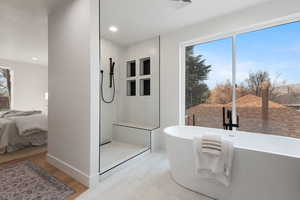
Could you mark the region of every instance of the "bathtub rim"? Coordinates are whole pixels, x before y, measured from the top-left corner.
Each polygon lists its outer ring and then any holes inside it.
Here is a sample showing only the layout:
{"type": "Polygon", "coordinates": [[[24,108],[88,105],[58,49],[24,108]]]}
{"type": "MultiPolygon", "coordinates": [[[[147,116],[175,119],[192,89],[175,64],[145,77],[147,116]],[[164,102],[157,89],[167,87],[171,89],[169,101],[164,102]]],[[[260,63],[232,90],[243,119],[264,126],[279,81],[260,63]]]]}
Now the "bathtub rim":
{"type": "MultiPolygon", "coordinates": [[[[225,137],[230,140],[234,143],[234,148],[242,150],[246,150],[264,153],[271,154],[293,158],[297,158],[300,159],[300,139],[290,137],[267,134],[251,132],[241,131],[235,131],[235,136],[229,136],[229,134],[224,134],[225,137]],[[283,151],[268,150],[264,148],[255,148],[247,146],[244,146],[239,144],[234,141],[240,134],[244,134],[256,136],[258,137],[263,135],[264,137],[268,137],[286,140],[290,141],[294,141],[298,143],[299,143],[299,149],[297,154],[297,149],[295,153],[290,154],[283,151]]],[[[165,136],[174,137],[179,138],[185,140],[193,140],[193,137],[189,136],[181,136],[172,132],[172,129],[179,128],[197,128],[205,130],[217,130],[217,132],[225,132],[230,133],[231,131],[215,128],[196,126],[174,125],[176,126],[170,126],[164,129],[164,132],[165,136]]],[[[271,144],[266,144],[269,145],[271,144]]]]}

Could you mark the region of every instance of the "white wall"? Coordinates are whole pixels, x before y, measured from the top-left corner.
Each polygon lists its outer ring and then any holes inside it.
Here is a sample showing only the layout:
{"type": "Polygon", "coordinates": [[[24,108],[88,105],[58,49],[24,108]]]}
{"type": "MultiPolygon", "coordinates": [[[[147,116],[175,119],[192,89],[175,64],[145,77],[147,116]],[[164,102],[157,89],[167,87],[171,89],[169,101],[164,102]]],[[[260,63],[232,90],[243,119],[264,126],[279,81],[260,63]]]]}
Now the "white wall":
{"type": "Polygon", "coordinates": [[[119,75],[119,85],[118,100],[117,121],[122,123],[126,123],[135,125],[149,127],[153,128],[159,126],[159,109],[158,105],[159,99],[159,42],[158,37],[129,46],[124,53],[124,57],[123,61],[119,75]],[[140,59],[146,58],[150,57],[151,61],[151,75],[146,77],[151,77],[151,96],[140,96],[140,85],[139,80],[145,77],[140,76],[140,59]],[[136,60],[136,92],[136,96],[127,96],[127,62],[136,60]]]}
{"type": "Polygon", "coordinates": [[[99,79],[98,32],[98,0],[70,0],[62,1],[49,15],[49,127],[48,158],[49,162],[72,176],[84,184],[90,186],[94,186],[98,180],[99,146],[99,101],[98,97],[99,91],[98,83],[99,79]]]}
{"type": "Polygon", "coordinates": [[[47,112],[47,106],[48,102],[45,99],[45,93],[48,92],[48,67],[46,66],[36,64],[13,61],[0,59],[0,66],[10,69],[12,73],[12,104],[11,108],[18,110],[42,110],[43,112],[47,112]]]}
{"type": "MultiPolygon", "coordinates": [[[[106,100],[111,100],[113,93],[113,88],[109,88],[109,79],[110,65],[109,58],[113,58],[113,62],[115,62],[115,74],[116,94],[117,97],[118,83],[118,80],[120,69],[123,66],[122,53],[124,53],[124,49],[120,46],[111,41],[101,38],[101,68],[104,72],[103,85],[103,95],[106,100]]],[[[113,103],[108,104],[101,101],[101,143],[104,143],[112,140],[112,125],[116,120],[116,112],[117,98],[116,96],[113,103]]]]}
{"type": "Polygon", "coordinates": [[[163,128],[173,125],[179,124],[179,51],[180,43],[184,42],[218,35],[219,33],[221,35],[243,29],[289,15],[299,12],[300,2],[299,0],[290,0],[286,1],[273,1],[235,13],[217,18],[208,21],[184,28],[172,33],[162,35],[161,38],[161,121],[162,127],[160,131],[161,135],[160,141],[163,148],[163,128]]]}

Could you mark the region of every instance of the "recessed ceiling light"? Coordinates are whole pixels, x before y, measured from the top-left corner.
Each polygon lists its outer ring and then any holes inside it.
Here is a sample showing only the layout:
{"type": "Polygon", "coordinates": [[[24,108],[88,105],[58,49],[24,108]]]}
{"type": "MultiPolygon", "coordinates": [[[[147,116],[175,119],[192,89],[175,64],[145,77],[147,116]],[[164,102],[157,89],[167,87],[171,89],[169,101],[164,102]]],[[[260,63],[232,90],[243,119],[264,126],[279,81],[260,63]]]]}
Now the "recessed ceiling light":
{"type": "Polygon", "coordinates": [[[39,59],[36,57],[32,57],[33,62],[34,61],[37,61],[39,59]]]}
{"type": "Polygon", "coordinates": [[[109,29],[111,32],[117,32],[118,30],[118,28],[114,26],[110,26],[109,29]]]}

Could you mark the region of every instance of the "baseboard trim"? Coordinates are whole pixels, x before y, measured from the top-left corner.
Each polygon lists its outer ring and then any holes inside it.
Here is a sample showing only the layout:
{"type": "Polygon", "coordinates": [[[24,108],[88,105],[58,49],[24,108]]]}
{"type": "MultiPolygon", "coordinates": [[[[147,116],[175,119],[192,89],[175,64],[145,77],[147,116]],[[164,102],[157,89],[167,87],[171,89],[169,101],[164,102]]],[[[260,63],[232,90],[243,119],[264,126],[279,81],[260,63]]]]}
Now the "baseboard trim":
{"type": "Polygon", "coordinates": [[[84,185],[88,187],[89,187],[90,183],[90,177],[81,171],[67,163],[66,162],[59,159],[54,156],[47,154],[47,161],[52,165],[64,172],[78,181],[84,185]]]}

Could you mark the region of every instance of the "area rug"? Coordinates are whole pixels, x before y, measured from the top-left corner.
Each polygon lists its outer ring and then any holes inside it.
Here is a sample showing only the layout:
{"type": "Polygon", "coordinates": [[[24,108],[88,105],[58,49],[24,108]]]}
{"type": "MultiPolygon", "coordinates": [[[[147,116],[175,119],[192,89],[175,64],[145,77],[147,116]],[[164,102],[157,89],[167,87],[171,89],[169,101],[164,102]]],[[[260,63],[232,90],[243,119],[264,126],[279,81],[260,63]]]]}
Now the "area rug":
{"type": "Polygon", "coordinates": [[[0,168],[0,200],[63,200],[71,195],[75,193],[75,191],[65,184],[60,181],[56,178],[50,175],[44,170],[37,166],[33,163],[29,161],[25,161],[14,164],[10,164],[0,168]]]}

